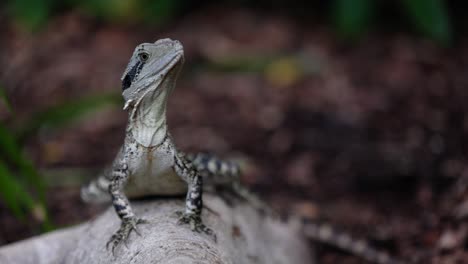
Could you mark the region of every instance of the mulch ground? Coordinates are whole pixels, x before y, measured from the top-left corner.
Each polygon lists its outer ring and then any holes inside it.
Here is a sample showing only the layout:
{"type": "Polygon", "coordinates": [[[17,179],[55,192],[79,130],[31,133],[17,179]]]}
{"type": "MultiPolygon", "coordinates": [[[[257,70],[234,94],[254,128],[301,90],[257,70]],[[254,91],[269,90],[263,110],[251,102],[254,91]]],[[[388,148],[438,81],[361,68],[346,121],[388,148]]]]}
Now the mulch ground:
{"type": "MultiPolygon", "coordinates": [[[[468,106],[468,45],[463,39],[450,49],[439,48],[428,41],[403,33],[373,33],[353,45],[340,43],[327,27],[314,23],[306,24],[278,15],[256,13],[241,9],[209,8],[183,17],[163,29],[139,28],[135,26],[104,24],[77,13],[70,13],[57,17],[42,32],[31,35],[8,23],[3,23],[0,50],[1,84],[6,88],[16,116],[0,109],[0,119],[7,124],[30,117],[33,113],[59,103],[99,93],[119,92],[121,74],[135,46],[140,43],[168,37],[180,40],[185,46],[186,66],[168,105],[169,125],[178,146],[185,150],[204,150],[228,156],[232,155],[248,160],[249,166],[242,180],[280,211],[306,214],[313,218],[326,220],[358,237],[363,237],[394,255],[420,263],[463,263],[467,258],[468,205],[464,185],[468,176],[467,158],[468,106]]],[[[26,150],[41,168],[76,167],[100,168],[111,160],[122,141],[127,115],[118,108],[110,108],[58,130],[44,130],[27,140],[26,150]]],[[[48,200],[53,220],[59,227],[87,220],[100,210],[80,203],[78,188],[50,188],[48,200]]],[[[13,218],[3,206],[0,212],[0,245],[39,233],[38,225],[33,221],[23,223],[13,218]]],[[[359,259],[325,246],[319,246],[321,263],[360,263],[359,259]]]]}

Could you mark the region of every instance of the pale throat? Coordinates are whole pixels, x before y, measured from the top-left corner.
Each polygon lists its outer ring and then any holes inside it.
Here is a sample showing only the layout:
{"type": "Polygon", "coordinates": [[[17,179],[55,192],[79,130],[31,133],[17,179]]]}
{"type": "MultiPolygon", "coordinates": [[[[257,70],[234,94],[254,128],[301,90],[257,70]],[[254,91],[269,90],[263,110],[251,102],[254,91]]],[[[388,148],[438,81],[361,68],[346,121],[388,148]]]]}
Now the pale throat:
{"type": "Polygon", "coordinates": [[[135,117],[130,120],[131,124],[129,124],[133,136],[138,143],[146,147],[150,147],[159,145],[163,142],[167,135],[166,112],[167,99],[172,88],[173,82],[164,81],[157,87],[151,87],[151,89],[155,89],[144,96],[136,109],[135,117]]]}

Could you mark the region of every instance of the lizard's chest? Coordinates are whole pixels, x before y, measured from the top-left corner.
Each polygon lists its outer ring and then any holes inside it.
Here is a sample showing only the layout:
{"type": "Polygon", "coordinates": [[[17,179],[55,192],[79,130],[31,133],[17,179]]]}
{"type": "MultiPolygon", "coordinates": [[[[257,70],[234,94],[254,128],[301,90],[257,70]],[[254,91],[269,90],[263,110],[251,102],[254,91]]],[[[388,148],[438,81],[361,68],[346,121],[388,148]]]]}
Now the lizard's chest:
{"type": "Polygon", "coordinates": [[[136,143],[129,143],[127,150],[127,157],[130,175],[125,192],[131,197],[139,197],[155,195],[174,195],[186,193],[187,185],[175,172],[173,168],[174,163],[175,149],[171,142],[167,141],[157,147],[150,148],[146,148],[136,143]]]}

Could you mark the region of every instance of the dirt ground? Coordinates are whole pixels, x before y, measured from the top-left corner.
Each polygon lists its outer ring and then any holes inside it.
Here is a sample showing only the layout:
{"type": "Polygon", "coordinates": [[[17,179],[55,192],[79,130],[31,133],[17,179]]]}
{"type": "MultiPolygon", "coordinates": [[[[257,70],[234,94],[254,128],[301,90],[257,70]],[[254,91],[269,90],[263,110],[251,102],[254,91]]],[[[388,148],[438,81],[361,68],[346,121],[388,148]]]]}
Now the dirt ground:
{"type": "MultiPolygon", "coordinates": [[[[168,106],[170,128],[178,146],[185,150],[201,150],[247,159],[249,166],[242,181],[263,197],[278,211],[302,213],[319,220],[326,220],[358,237],[369,239],[373,245],[399,257],[419,263],[468,263],[467,217],[468,211],[465,187],[468,183],[467,150],[468,114],[468,42],[463,38],[451,49],[438,48],[430,42],[407,34],[391,32],[375,33],[352,45],[339,42],[327,27],[319,24],[306,24],[278,15],[256,13],[242,9],[208,8],[184,17],[161,30],[124,25],[111,25],[95,21],[77,13],[68,13],[57,18],[42,32],[32,35],[23,32],[13,25],[2,22],[0,52],[0,83],[6,88],[17,118],[22,119],[55,104],[99,93],[120,92],[120,77],[136,44],[166,37],[180,40],[185,47],[186,65],[168,106]]],[[[112,107],[59,130],[44,129],[29,138],[26,150],[40,167],[46,170],[58,168],[101,168],[112,159],[123,138],[126,115],[120,108],[112,107]]],[[[77,187],[51,187],[48,200],[54,223],[59,227],[74,224],[90,218],[101,209],[80,203],[77,187]]],[[[38,224],[17,222],[2,205],[0,212],[0,245],[38,234],[38,224]]],[[[325,246],[318,246],[321,263],[360,263],[359,259],[325,246]]],[[[1,122],[12,123],[12,115],[0,110],[1,122]]]]}

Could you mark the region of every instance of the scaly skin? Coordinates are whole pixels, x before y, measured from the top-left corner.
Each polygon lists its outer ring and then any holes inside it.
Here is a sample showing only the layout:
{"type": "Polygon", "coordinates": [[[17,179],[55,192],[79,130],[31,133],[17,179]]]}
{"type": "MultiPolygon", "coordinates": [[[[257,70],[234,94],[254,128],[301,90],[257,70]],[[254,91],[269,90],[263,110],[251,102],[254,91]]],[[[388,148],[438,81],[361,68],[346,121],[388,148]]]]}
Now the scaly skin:
{"type": "MultiPolygon", "coordinates": [[[[273,210],[240,184],[239,176],[240,172],[238,165],[207,154],[185,154],[177,150],[169,133],[166,123],[166,107],[167,99],[174,86],[184,59],[182,45],[177,41],[164,39],[151,43],[145,43],[137,46],[122,77],[122,86],[125,103],[124,109],[130,110],[125,140],[112,165],[103,172],[98,178],[82,188],[82,199],[91,202],[100,202],[111,201],[115,210],[121,221],[121,226],[107,243],[113,254],[117,247],[126,242],[131,232],[135,231],[139,235],[138,224],[145,224],[148,220],[138,218],[133,212],[128,197],[142,197],[152,195],[176,195],[186,193],[185,211],[177,213],[180,217],[178,223],[188,225],[193,231],[203,233],[217,239],[212,230],[203,224],[201,217],[203,202],[203,180],[211,187],[220,187],[245,200],[256,208],[272,215],[273,210]]],[[[312,239],[331,244],[376,263],[383,264],[398,263],[384,255],[361,242],[354,243],[348,236],[334,232],[329,226],[305,223],[303,227],[304,233],[312,239]]]]}
{"type": "Polygon", "coordinates": [[[130,233],[137,230],[137,225],[147,222],[136,217],[132,210],[127,195],[134,196],[157,195],[170,195],[183,194],[188,188],[185,211],[181,213],[179,223],[189,225],[192,230],[214,236],[213,232],[203,224],[201,219],[202,205],[202,178],[189,162],[178,153],[168,132],[166,121],[166,104],[168,96],[175,85],[178,73],[183,63],[183,48],[179,42],[168,39],[164,39],[153,43],[145,43],[137,46],[122,77],[123,96],[125,100],[124,109],[129,109],[129,117],[125,142],[110,169],[106,170],[103,175],[83,189],[82,195],[85,200],[91,200],[104,201],[110,198],[117,214],[121,220],[121,227],[111,238],[108,243],[113,252],[121,243],[126,241],[130,233]]]}

